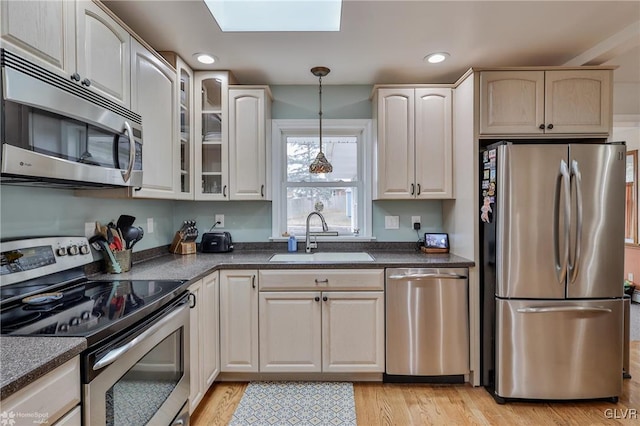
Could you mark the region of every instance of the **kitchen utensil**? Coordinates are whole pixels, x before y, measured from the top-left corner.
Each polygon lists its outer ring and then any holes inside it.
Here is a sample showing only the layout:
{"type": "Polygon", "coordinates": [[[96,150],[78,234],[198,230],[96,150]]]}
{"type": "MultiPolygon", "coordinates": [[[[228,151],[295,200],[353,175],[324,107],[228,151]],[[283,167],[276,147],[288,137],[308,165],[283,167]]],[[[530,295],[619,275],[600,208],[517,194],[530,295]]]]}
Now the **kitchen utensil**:
{"type": "Polygon", "coordinates": [[[129,247],[131,249],[133,249],[134,245],[143,238],[144,234],[144,232],[143,228],[139,227],[132,228],[135,229],[138,231],[136,236],[131,243],[129,247]]]}
{"type": "Polygon", "coordinates": [[[107,242],[105,238],[101,235],[95,235],[89,239],[89,242],[94,248],[96,243],[100,248],[100,250],[105,252],[108,257],[111,264],[111,269],[113,273],[121,273],[122,269],[120,265],[116,259],[107,242]]]}
{"type": "Polygon", "coordinates": [[[130,226],[123,229],[122,228],[122,233],[125,244],[124,244],[126,249],[130,249],[132,243],[136,238],[138,236],[139,232],[137,227],[130,226]]]}
{"type": "Polygon", "coordinates": [[[133,226],[133,224],[136,218],[132,216],[126,215],[121,215],[118,219],[116,225],[118,229],[122,230],[129,227],[133,226]]]}

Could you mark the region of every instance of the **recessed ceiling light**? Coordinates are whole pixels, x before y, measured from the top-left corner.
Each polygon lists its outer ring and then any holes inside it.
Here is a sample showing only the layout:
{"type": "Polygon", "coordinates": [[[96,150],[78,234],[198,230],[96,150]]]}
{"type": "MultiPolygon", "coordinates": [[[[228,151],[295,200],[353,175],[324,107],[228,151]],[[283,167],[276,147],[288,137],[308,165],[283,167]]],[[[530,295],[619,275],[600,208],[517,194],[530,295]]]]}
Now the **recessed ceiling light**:
{"type": "Polygon", "coordinates": [[[202,53],[197,53],[193,55],[200,63],[205,64],[213,64],[216,60],[217,59],[213,56],[208,54],[202,53]]]}
{"type": "Polygon", "coordinates": [[[288,31],[340,31],[342,0],[231,0],[204,0],[207,6],[220,28],[224,32],[257,32],[288,31]]]}
{"type": "Polygon", "coordinates": [[[434,63],[433,64],[442,62],[450,56],[449,53],[445,52],[436,52],[438,53],[433,53],[426,56],[424,59],[425,60],[430,63],[434,63]]]}

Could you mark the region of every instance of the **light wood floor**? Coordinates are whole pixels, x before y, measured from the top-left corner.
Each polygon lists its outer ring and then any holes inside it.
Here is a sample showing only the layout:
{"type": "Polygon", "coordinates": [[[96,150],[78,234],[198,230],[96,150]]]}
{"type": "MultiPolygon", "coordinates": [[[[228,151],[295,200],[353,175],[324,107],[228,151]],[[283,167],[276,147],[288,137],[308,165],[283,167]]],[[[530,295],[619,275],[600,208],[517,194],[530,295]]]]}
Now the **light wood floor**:
{"type": "MultiPolygon", "coordinates": [[[[385,425],[393,426],[416,425],[466,425],[471,424],[488,425],[583,425],[640,424],[640,341],[633,341],[631,345],[630,379],[624,379],[623,393],[616,405],[605,401],[539,403],[526,403],[520,402],[498,405],[485,389],[468,385],[434,385],[366,383],[354,383],[357,423],[362,426],[385,425]],[[628,418],[637,410],[635,418],[628,418]]],[[[247,383],[216,383],[209,391],[192,417],[190,422],[194,426],[227,425],[244,392],[247,383]]]]}

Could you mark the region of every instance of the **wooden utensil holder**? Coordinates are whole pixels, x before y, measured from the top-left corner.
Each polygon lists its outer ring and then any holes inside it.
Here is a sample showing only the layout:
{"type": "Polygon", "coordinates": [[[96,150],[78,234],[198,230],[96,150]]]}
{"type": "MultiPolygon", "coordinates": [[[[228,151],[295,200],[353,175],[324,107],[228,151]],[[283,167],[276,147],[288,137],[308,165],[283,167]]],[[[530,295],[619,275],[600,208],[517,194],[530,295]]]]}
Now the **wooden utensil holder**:
{"type": "Polygon", "coordinates": [[[193,254],[197,251],[195,242],[183,242],[184,237],[183,233],[177,231],[170,246],[170,251],[171,253],[184,255],[193,254]]]}

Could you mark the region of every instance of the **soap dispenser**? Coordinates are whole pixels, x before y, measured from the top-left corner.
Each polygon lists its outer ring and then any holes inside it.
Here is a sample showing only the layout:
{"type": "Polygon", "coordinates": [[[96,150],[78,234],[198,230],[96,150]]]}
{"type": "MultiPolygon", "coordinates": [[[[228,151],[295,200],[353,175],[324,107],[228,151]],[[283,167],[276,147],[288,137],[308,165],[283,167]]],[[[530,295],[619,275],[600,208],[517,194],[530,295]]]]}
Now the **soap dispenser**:
{"type": "Polygon", "coordinates": [[[291,234],[290,235],[288,241],[288,251],[291,252],[296,252],[297,250],[297,241],[295,235],[291,234]]]}

